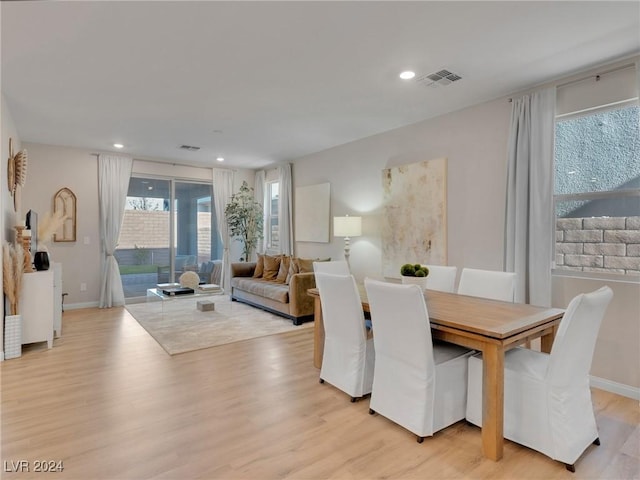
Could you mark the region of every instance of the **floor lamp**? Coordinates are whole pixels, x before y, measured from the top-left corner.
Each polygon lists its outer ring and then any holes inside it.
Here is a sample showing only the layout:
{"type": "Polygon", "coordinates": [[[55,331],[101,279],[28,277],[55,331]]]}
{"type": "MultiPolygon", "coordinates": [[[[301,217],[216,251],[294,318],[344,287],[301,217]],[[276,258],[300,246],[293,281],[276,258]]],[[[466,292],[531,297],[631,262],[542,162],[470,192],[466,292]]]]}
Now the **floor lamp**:
{"type": "Polygon", "coordinates": [[[345,242],[344,253],[346,262],[349,263],[350,249],[350,238],[353,237],[361,236],[361,217],[357,216],[352,217],[347,215],[348,216],[336,217],[333,218],[333,228],[335,237],[345,237],[345,242]]]}

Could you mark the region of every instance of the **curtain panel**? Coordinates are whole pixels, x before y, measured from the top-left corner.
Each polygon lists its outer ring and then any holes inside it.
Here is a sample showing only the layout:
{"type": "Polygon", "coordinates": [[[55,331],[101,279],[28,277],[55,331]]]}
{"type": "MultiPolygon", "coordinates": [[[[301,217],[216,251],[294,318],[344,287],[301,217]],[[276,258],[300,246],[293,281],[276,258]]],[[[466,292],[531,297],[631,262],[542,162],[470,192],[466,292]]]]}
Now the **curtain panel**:
{"type": "Polygon", "coordinates": [[[552,87],[513,100],[508,147],[507,191],[505,229],[505,270],[517,273],[515,301],[547,306],[551,305],[551,274],[554,239],[555,235],[553,203],[555,112],[556,90],[552,87]]]}
{"type": "Polygon", "coordinates": [[[281,253],[287,255],[292,255],[294,254],[292,205],[292,181],[291,164],[285,164],[277,167],[280,190],[280,196],[278,206],[278,218],[279,224],[280,246],[281,253]]]}
{"type": "Polygon", "coordinates": [[[131,158],[99,154],[98,159],[98,179],[99,215],[101,246],[101,262],[100,295],[99,308],[108,308],[125,304],[125,299],[118,264],[114,254],[118,241],[124,214],[129,183],[133,162],[131,158]]]}
{"type": "Polygon", "coordinates": [[[212,175],[213,183],[214,205],[217,221],[217,225],[223,249],[221,284],[225,292],[230,293],[230,264],[229,245],[230,243],[229,230],[225,215],[225,210],[226,206],[230,200],[233,192],[233,174],[232,170],[214,169],[212,175]]]}
{"type": "Polygon", "coordinates": [[[266,186],[266,170],[260,170],[255,173],[254,188],[254,196],[257,202],[261,204],[263,208],[263,232],[262,239],[258,241],[256,252],[261,254],[266,252],[267,232],[267,219],[269,200],[267,197],[268,194],[266,186]]]}

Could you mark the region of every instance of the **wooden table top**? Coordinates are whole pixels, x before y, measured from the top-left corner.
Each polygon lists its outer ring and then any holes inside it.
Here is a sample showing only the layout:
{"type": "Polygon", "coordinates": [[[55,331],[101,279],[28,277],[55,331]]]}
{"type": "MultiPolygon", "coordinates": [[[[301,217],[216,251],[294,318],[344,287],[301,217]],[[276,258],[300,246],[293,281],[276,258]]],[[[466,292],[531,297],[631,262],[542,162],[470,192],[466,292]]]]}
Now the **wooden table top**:
{"type": "MultiPolygon", "coordinates": [[[[541,307],[525,304],[513,303],[430,290],[426,290],[425,295],[430,321],[434,327],[442,326],[474,333],[484,336],[501,340],[561,318],[565,310],[555,308],[541,307]]],[[[365,289],[363,285],[359,287],[363,307],[364,311],[370,311],[365,289]]],[[[315,288],[308,291],[311,296],[319,296],[319,290],[315,288]]]]}

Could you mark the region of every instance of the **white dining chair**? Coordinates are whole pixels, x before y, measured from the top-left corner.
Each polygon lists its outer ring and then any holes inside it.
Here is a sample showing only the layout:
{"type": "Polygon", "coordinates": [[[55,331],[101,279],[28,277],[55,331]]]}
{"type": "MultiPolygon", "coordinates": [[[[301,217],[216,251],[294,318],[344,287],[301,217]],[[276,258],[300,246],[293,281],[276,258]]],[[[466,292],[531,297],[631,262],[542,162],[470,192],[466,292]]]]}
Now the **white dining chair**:
{"type": "Polygon", "coordinates": [[[378,413],[415,434],[419,442],[438,431],[464,418],[466,405],[467,359],[473,352],[465,348],[432,340],[429,317],[423,291],[416,285],[401,285],[365,279],[365,286],[371,312],[376,359],[370,405],[370,414],[378,413]]]}
{"type": "Polygon", "coordinates": [[[475,269],[467,268],[463,268],[460,279],[457,293],[472,296],[504,301],[513,302],[515,298],[515,289],[516,273],[475,269]]]}
{"type": "Polygon", "coordinates": [[[424,265],[430,270],[426,281],[426,288],[432,290],[447,292],[451,293],[455,291],[455,284],[457,273],[457,268],[456,266],[424,265]]]}
{"type": "Polygon", "coordinates": [[[338,260],[336,261],[313,262],[314,273],[319,273],[317,272],[343,275],[351,275],[350,269],[348,263],[344,260],[338,260]]]}
{"type": "MultiPolygon", "coordinates": [[[[576,296],[570,303],[560,323],[550,354],[535,351],[519,347],[506,352],[504,362],[504,437],[542,453],[565,464],[568,470],[575,472],[575,462],[591,443],[600,444],[591,398],[589,383],[589,372],[599,328],[606,309],[613,296],[612,290],[605,286],[594,292],[576,296]]],[[[468,397],[466,419],[476,425],[482,425],[482,398],[483,368],[481,354],[469,358],[468,397]]]]}
{"type": "Polygon", "coordinates": [[[319,272],[315,274],[322,308],[325,333],[323,362],[320,373],[320,383],[327,382],[351,396],[351,401],[370,393],[373,379],[374,361],[374,347],[373,340],[367,336],[361,300],[353,275],[338,275],[319,272]]]}

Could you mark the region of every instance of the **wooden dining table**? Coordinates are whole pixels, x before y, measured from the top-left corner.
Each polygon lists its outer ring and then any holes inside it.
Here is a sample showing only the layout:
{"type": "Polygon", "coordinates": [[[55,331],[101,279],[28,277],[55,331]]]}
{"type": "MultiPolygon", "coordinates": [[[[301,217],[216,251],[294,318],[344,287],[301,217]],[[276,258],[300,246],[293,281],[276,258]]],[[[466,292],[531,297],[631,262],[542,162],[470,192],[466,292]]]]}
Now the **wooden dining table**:
{"type": "MultiPolygon", "coordinates": [[[[512,303],[437,291],[425,290],[425,297],[431,325],[432,337],[482,352],[483,360],[483,404],[482,437],[483,453],[487,458],[497,461],[502,458],[504,441],[503,432],[504,386],[504,355],[508,350],[537,338],[541,338],[541,351],[549,353],[559,324],[564,313],[562,309],[535,306],[527,304],[512,303]]],[[[314,325],[314,365],[319,369],[322,365],[324,342],[324,329],[320,296],[317,288],[308,289],[308,294],[315,298],[314,325]]],[[[369,312],[369,304],[363,285],[359,289],[364,312],[369,312]]],[[[373,331],[375,336],[375,325],[373,331]]]]}

